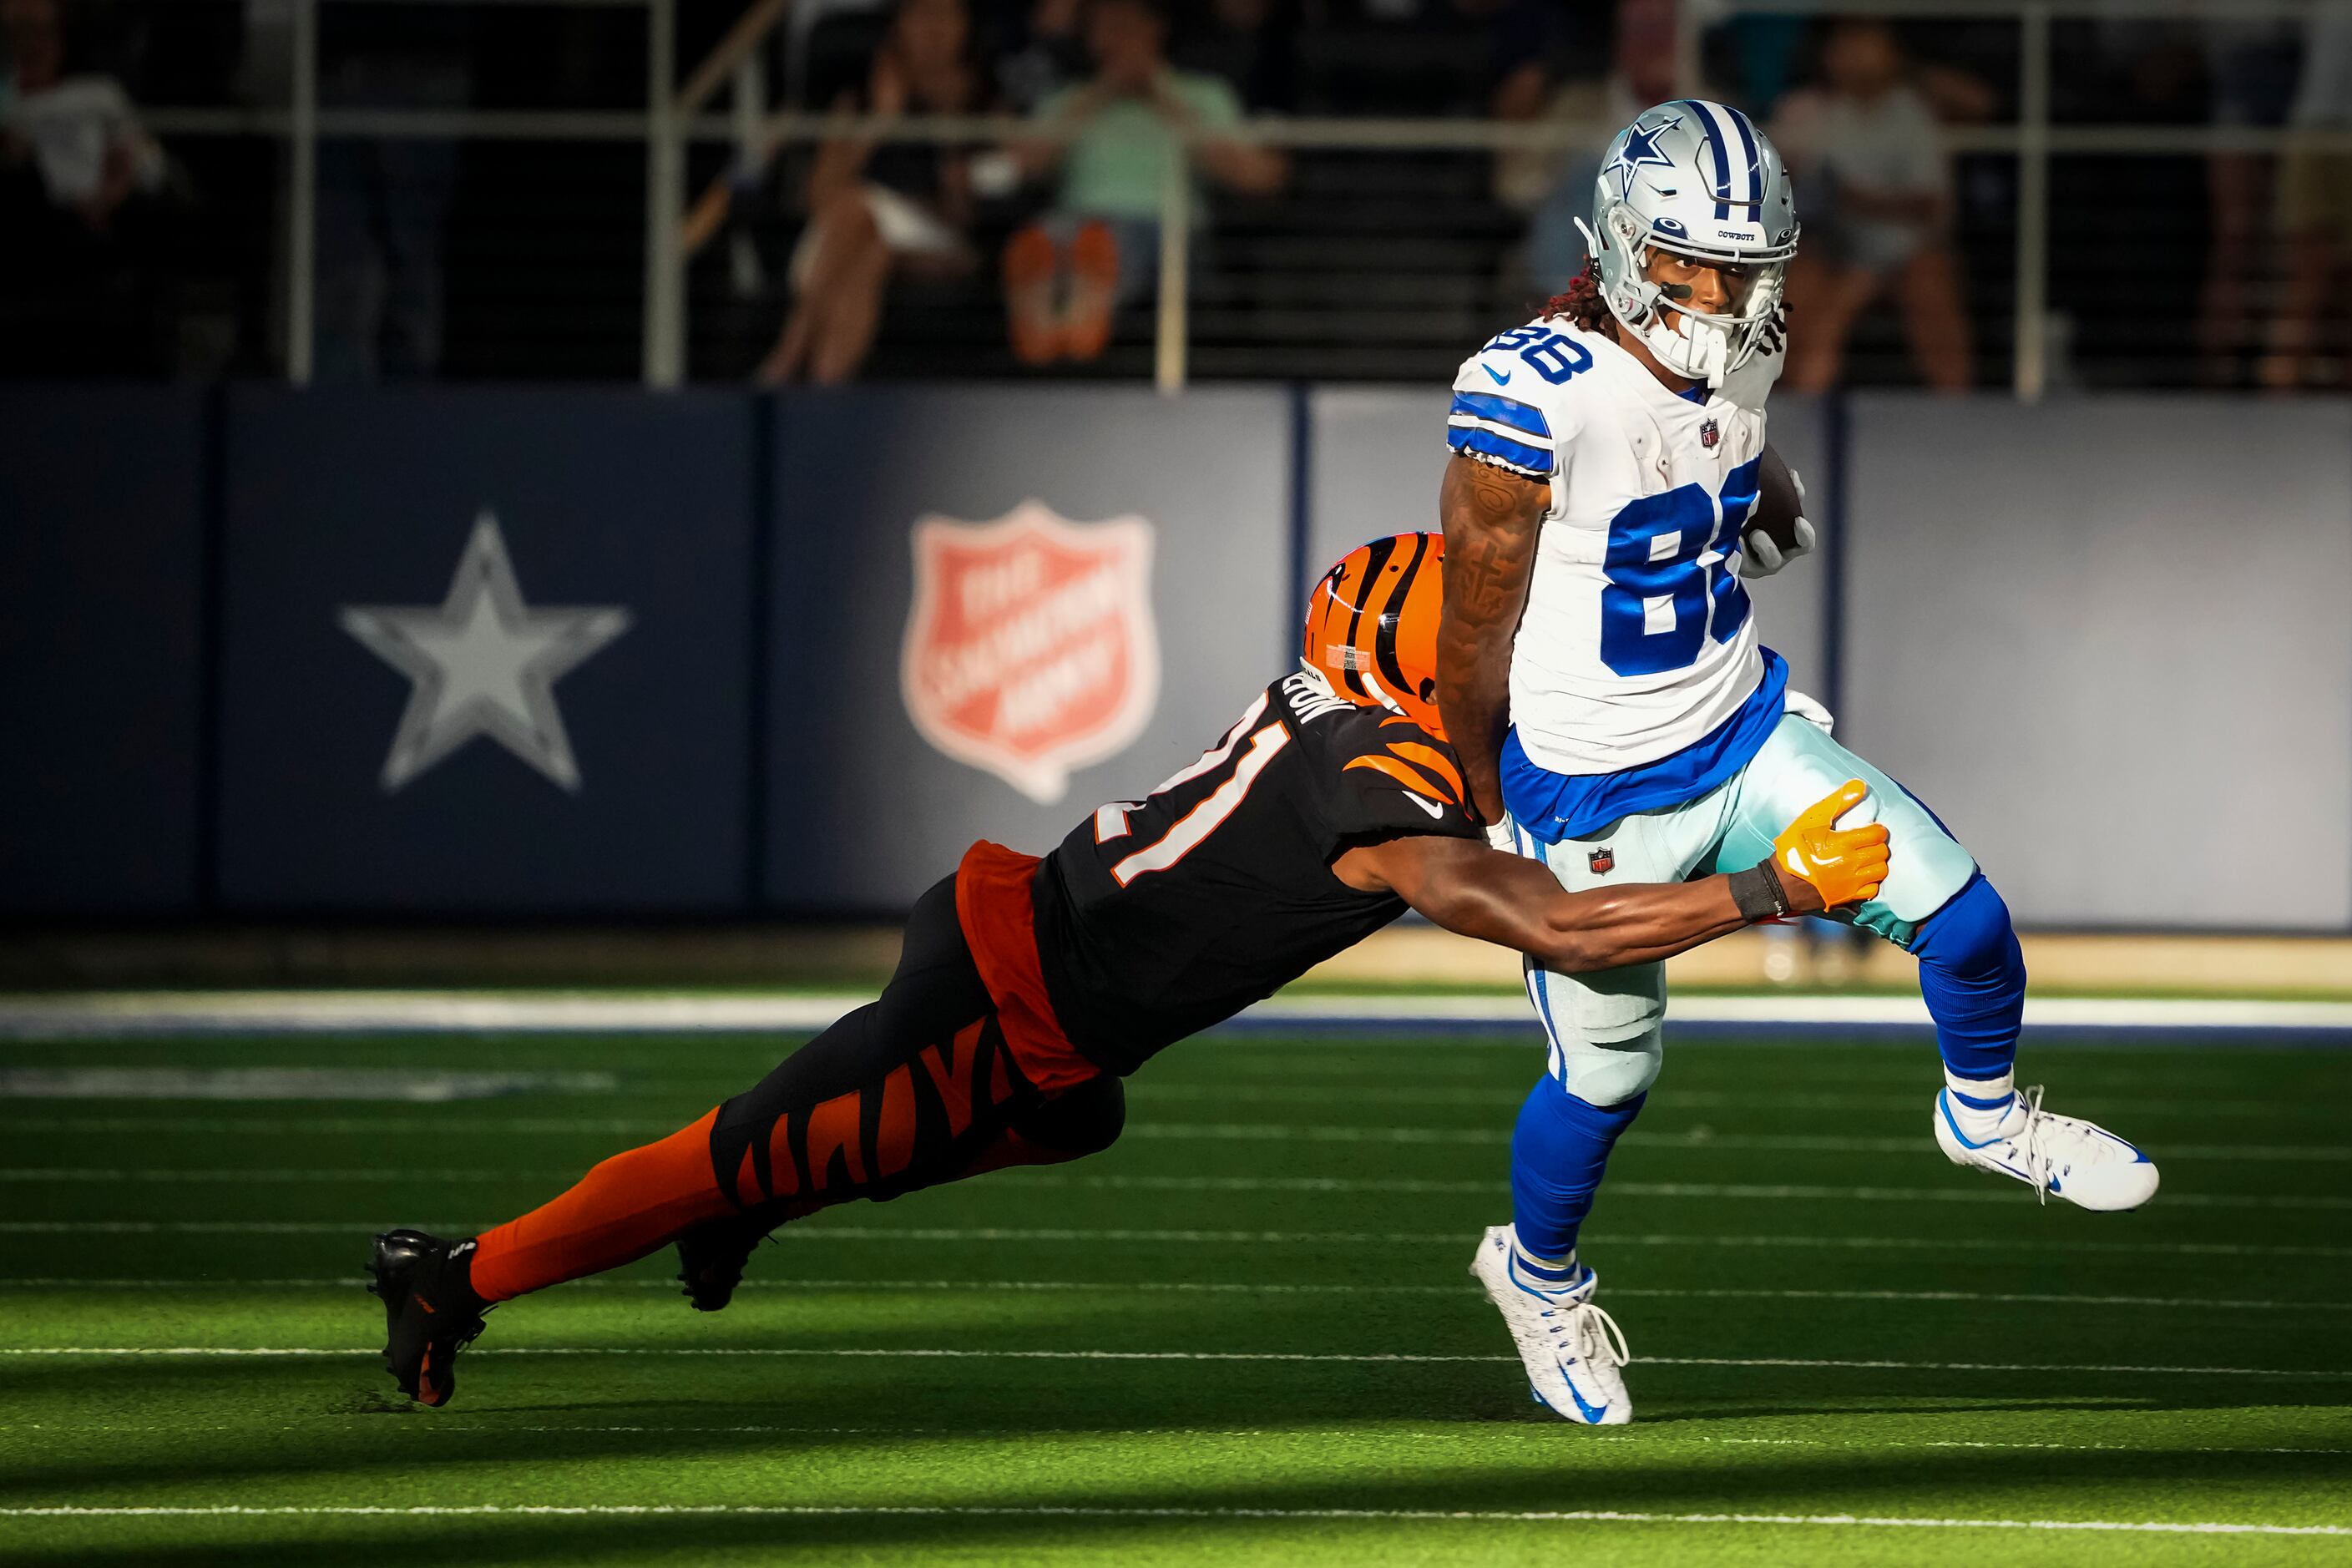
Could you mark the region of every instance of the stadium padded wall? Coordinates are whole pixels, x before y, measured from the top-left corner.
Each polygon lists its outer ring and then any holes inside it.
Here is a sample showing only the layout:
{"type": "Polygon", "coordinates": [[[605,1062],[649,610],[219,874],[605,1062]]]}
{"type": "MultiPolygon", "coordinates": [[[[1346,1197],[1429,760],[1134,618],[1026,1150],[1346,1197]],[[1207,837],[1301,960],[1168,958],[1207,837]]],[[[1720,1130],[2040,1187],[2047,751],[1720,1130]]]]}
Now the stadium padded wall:
{"type": "Polygon", "coordinates": [[[770,906],[797,911],[903,910],[982,837],[1042,853],[1102,801],[1138,795],[1200,753],[1279,670],[1270,661],[1292,616],[1287,535],[1290,401],[1278,390],[1208,388],[1173,403],[1146,387],[866,389],[784,397],[775,407],[766,839],[763,892],[770,906]],[[1025,794],[995,772],[950,759],[917,732],[900,686],[915,592],[912,531],[923,520],[985,526],[1035,508],[1077,525],[1139,518],[1150,529],[1150,608],[1159,670],[1157,702],[1139,735],[1101,762],[1075,768],[1050,800],[1025,794]]]}
{"type": "Polygon", "coordinates": [[[1853,743],[1925,796],[1972,847],[2024,921],[2046,924],[2344,930],[2352,916],[2352,404],[2126,396],[2025,405],[1876,394],[1852,398],[1845,714],[1853,743]]]}
{"type": "MultiPolygon", "coordinates": [[[[218,893],[223,907],[240,911],[685,912],[739,908],[744,886],[751,606],[751,403],[742,396],[611,390],[270,390],[231,394],[226,459],[218,893]],[[626,626],[553,682],[554,710],[576,788],[479,736],[403,780],[385,774],[398,736],[407,736],[419,687],[345,625],[352,611],[438,612],[486,521],[494,529],[527,614],[621,610],[626,626]]],[[[496,660],[456,647],[440,718],[460,722],[461,679],[494,683],[496,660]]],[[[571,618],[547,630],[579,636],[571,618]]]]}
{"type": "MultiPolygon", "coordinates": [[[[785,397],[614,389],[183,390],[20,385],[0,398],[0,914],[841,915],[899,909],[980,836],[1042,852],[1101,800],[1135,796],[1197,753],[1282,665],[1303,580],[1364,537],[1436,523],[1443,389],[1201,388],[1174,400],[1128,387],[891,387],[785,397]],[[1081,753],[1058,793],[941,749],[918,729],[903,691],[919,521],[978,526],[1017,516],[1083,550],[1094,523],[1140,518],[1152,541],[1145,605],[1161,679],[1150,711],[1081,753]],[[570,786],[548,735],[472,740],[395,782],[386,773],[420,686],[350,627],[352,611],[438,616],[457,684],[497,673],[444,612],[488,517],[527,614],[606,612],[598,645],[551,682],[570,786]]],[[[1828,473],[1834,408],[1776,403],[1771,437],[1810,479],[1818,522],[1843,489],[1843,538],[1754,592],[1765,634],[1811,692],[1843,691],[1840,733],[1918,790],[1980,854],[2025,921],[2038,925],[2352,930],[2352,404],[2188,398],[2009,402],[1867,395],[1845,403],[1843,487],[1828,473]]]]}
{"type": "Polygon", "coordinates": [[[188,389],[19,385],[0,388],[0,912],[127,914],[184,910],[196,901],[200,857],[206,398],[188,389]]]}

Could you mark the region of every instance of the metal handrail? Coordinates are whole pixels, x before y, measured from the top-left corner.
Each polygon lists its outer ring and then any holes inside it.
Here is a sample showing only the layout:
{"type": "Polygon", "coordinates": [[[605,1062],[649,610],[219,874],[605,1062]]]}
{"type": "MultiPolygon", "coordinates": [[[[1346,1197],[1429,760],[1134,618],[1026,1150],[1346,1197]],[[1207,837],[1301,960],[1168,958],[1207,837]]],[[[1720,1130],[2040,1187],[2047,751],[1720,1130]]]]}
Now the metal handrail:
{"type": "MultiPolygon", "coordinates": [[[[744,163],[762,163],[782,146],[846,136],[956,144],[1064,140],[1076,130],[1009,116],[884,116],[765,110],[759,68],[762,46],[790,14],[792,0],[756,0],[681,84],[677,83],[674,0],[430,0],[447,5],[587,6],[643,9],[648,24],[646,107],[641,110],[399,110],[321,108],[318,101],[317,7],[396,0],[290,0],[294,66],[287,110],[152,107],[141,111],[147,127],[164,135],[281,135],[291,143],[287,376],[299,384],[310,379],[315,276],[316,142],[322,137],[643,142],[647,151],[643,377],[650,386],[674,386],[683,378],[686,305],[684,228],[698,220],[684,201],[684,154],[688,142],[733,142],[744,163]],[[702,112],[731,81],[736,100],[731,117],[702,112]]],[[[2047,380],[2043,337],[2048,262],[2048,165],[2052,156],[2279,153],[2293,150],[2352,154],[2352,129],[2056,124],[2052,118],[2050,26],[2059,18],[2290,19],[2314,16],[2331,0],[1717,0],[1717,14],[1864,13],[1895,18],[1978,17],[2013,20],[2020,26],[2021,92],[2016,123],[1946,128],[1942,138],[1949,152],[2016,156],[2020,162],[2014,329],[2014,391],[2024,401],[2041,397],[2047,380]]],[[[1549,149],[1591,144],[1619,128],[1601,121],[1255,118],[1214,137],[1291,149],[1396,151],[1549,149]]],[[[1191,186],[1184,150],[1207,137],[1179,132],[1163,190],[1154,379],[1168,391],[1185,381],[1191,186]]],[[[1686,77],[1696,69],[1696,6],[1680,9],[1686,77]]]]}

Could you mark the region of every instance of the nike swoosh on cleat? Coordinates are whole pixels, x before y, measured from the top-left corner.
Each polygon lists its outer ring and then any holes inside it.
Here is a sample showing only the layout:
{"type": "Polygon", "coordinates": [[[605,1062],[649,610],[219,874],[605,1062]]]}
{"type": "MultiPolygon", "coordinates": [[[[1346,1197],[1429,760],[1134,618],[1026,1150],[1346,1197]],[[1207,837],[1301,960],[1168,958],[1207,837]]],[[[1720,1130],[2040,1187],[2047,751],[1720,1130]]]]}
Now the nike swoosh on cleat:
{"type": "Polygon", "coordinates": [[[1507,384],[1511,379],[1511,373],[1498,373],[1490,366],[1482,363],[1481,367],[1496,384],[1507,384]]]}
{"type": "Polygon", "coordinates": [[[1589,1424],[1600,1425],[1608,1406],[1607,1401],[1597,1406],[1587,1401],[1568,1376],[1566,1368],[1562,1366],[1562,1377],[1578,1408],[1589,1424]]]}

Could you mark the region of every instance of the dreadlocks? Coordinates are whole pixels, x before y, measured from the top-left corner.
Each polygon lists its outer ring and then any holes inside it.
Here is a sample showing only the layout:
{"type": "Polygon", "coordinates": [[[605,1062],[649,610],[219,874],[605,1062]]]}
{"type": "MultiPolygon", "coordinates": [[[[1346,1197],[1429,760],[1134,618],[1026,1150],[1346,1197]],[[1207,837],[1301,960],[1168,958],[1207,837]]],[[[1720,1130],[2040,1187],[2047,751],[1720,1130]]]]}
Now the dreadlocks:
{"type": "Polygon", "coordinates": [[[1589,258],[1584,267],[1564,289],[1548,301],[1543,311],[1544,316],[1567,316],[1580,331],[1603,331],[1612,318],[1601,294],[1598,258],[1589,258]]]}

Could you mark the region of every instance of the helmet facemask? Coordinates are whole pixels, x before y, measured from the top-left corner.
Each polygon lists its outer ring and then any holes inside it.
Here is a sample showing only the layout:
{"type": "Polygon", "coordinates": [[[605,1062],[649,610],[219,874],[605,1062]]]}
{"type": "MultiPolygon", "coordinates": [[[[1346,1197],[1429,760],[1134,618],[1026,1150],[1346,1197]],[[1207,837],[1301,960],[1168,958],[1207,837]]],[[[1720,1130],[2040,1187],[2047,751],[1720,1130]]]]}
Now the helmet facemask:
{"type": "Polygon", "coordinates": [[[1580,218],[1577,223],[1600,267],[1602,297],[1616,320],[1634,332],[1665,368],[1713,388],[1752,357],[1780,311],[1787,262],[1795,251],[1795,234],[1766,253],[1742,253],[1669,241],[1649,227],[1632,205],[1622,201],[1610,205],[1601,215],[1602,237],[1580,218]],[[1731,309],[1720,313],[1697,310],[1671,297],[1670,289],[1650,278],[1653,254],[1662,252],[1724,268],[1731,309]]]}

